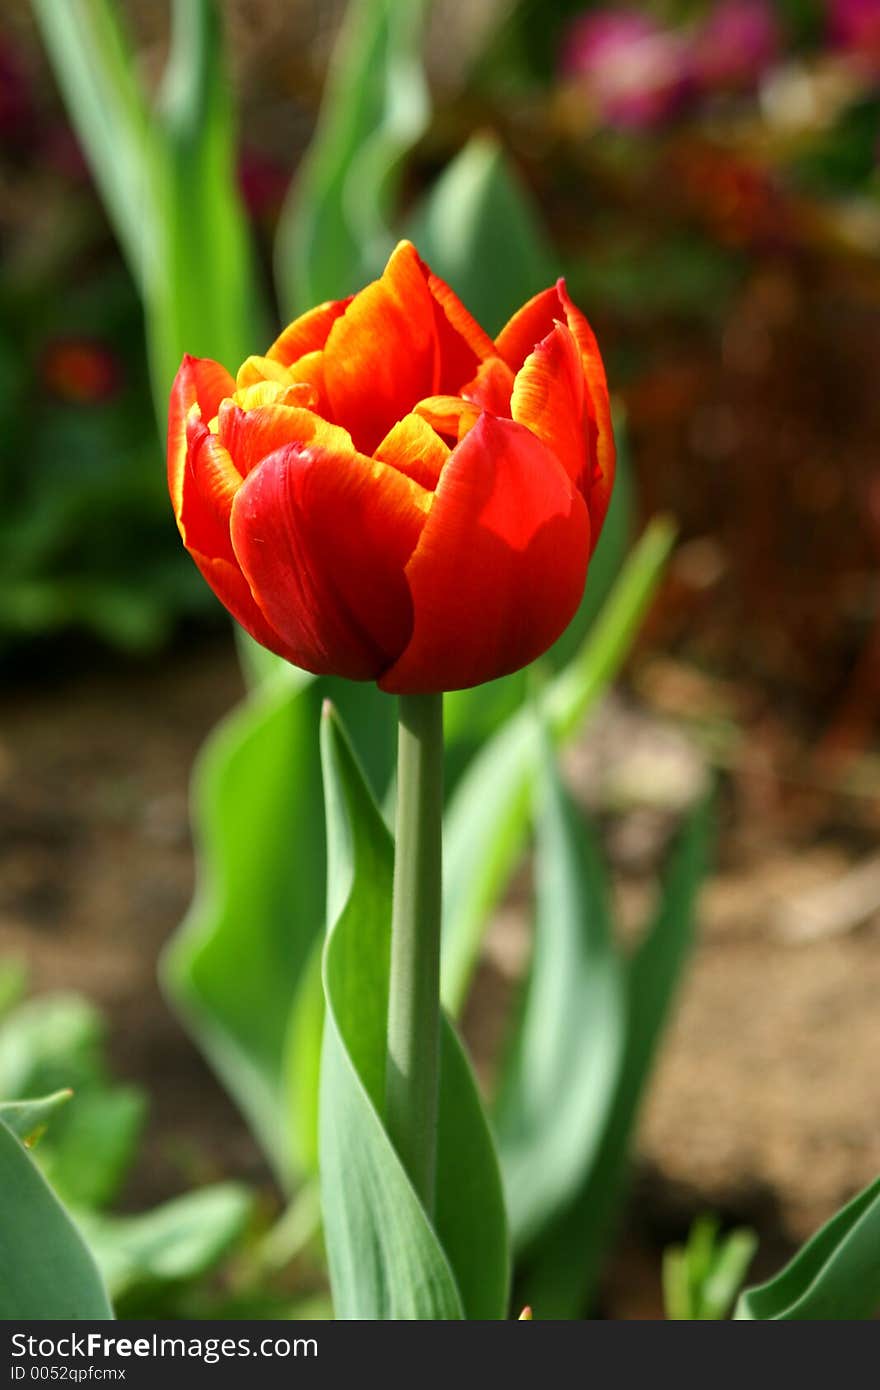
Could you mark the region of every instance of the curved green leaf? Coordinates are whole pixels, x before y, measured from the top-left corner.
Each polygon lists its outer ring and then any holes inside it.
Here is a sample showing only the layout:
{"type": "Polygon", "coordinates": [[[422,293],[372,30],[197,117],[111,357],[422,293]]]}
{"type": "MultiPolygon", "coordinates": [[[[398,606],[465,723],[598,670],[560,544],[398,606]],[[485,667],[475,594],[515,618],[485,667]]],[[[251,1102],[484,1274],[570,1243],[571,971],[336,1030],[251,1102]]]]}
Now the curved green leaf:
{"type": "Polygon", "coordinates": [[[419,54],[426,0],[412,0],[404,6],[396,0],[352,0],[334,53],[317,131],[300,174],[291,189],[278,228],[275,264],[280,296],[289,312],[300,312],[322,300],[339,297],[366,282],[379,272],[394,242],[386,222],[401,157],[422,133],[428,115],[428,99],[419,54]]]}
{"type": "Polygon", "coordinates": [[[572,1199],[592,1166],[614,1096],[623,1054],[626,1019],[626,996],[623,969],[615,943],[608,887],[600,858],[585,823],[561,785],[550,740],[544,737],[535,865],[537,907],[533,953],[524,1004],[509,1061],[500,1086],[494,1116],[515,1244],[523,1246],[572,1199]]]}
{"type": "Polygon", "coordinates": [[[651,926],[626,964],[627,1026],[623,1058],[614,1097],[593,1162],[573,1202],[543,1234],[530,1253],[521,1291],[539,1318],[578,1318],[593,1294],[606,1244],[617,1217],[629,1173],[628,1155],[634,1126],[656,1052],[694,938],[696,896],[707,867],[712,825],[711,803],[708,799],[696,805],[684,823],[666,865],[658,910],[651,926]]]}
{"type": "Polygon", "coordinates": [[[131,1216],[80,1214],[77,1219],[114,1300],[121,1300],[146,1287],[180,1284],[194,1279],[211,1269],[243,1233],[253,1207],[253,1196],[244,1187],[232,1182],[217,1184],[179,1196],[150,1211],[131,1216]]]}
{"type": "Polygon", "coordinates": [[[72,1097],[73,1092],[67,1088],[37,1099],[0,1102],[0,1119],[27,1148],[32,1148],[45,1131],[53,1112],[72,1097]]]}
{"type": "Polygon", "coordinates": [[[3,1253],[3,1268],[0,1277],[0,1320],[76,1320],[111,1319],[113,1314],[95,1262],[72,1221],[15,1135],[0,1121],[0,1247],[3,1253]]]}
{"type": "Polygon", "coordinates": [[[314,1170],[315,1078],[310,1095],[299,1048],[305,1025],[295,1023],[303,1010],[310,1018],[312,1055],[317,1051],[321,1020],[320,985],[317,970],[307,971],[323,929],[325,902],[325,853],[323,827],[315,812],[321,801],[321,773],[317,730],[322,697],[332,690],[348,713],[370,755],[370,771],[377,787],[386,784],[393,755],[392,702],[373,688],[311,678],[289,667],[256,689],[214,731],[202,749],[193,774],[192,815],[198,855],[197,890],[187,918],[162,957],[162,976],[168,991],[211,1062],[252,1125],[282,1181],[289,1184],[297,1172],[314,1170]]]}
{"type": "Polygon", "coordinates": [[[785,1268],[772,1280],[744,1291],[738,1301],[735,1317],[742,1320],[868,1320],[880,1313],[880,1181],[878,1177],[820,1229],[785,1268]]]}
{"type": "Polygon", "coordinates": [[[506,1221],[496,1156],[470,1068],[448,1022],[443,1025],[438,1143],[436,1219],[431,1224],[384,1129],[381,1114],[384,1092],[393,856],[392,841],[334,713],[326,712],[322,729],[329,854],[328,907],[331,926],[324,953],[324,982],[327,1007],[321,1075],[320,1134],[321,1181],[327,1248],[337,1317],[364,1319],[501,1318],[506,1312],[508,1260],[506,1221]]]}

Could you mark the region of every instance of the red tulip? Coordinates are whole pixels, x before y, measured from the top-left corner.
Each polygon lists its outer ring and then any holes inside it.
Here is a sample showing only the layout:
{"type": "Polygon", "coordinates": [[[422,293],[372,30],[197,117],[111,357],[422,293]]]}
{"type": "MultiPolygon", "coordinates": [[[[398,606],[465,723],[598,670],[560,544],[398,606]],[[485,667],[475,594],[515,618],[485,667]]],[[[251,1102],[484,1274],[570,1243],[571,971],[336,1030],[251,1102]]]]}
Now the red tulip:
{"type": "Polygon", "coordinates": [[[255,640],[306,670],[377,681],[387,692],[416,693],[468,687],[517,670],[545,651],[565,628],[580,603],[588,565],[606,511],[614,473],[614,447],[604,370],[593,333],[560,281],[522,306],[493,342],[405,241],[396,248],[381,278],[348,300],[324,303],[293,322],[262,357],[249,357],[234,379],[213,360],[184,357],[171,394],[168,453],[169,485],[182,540],[215,593],[255,640]]]}

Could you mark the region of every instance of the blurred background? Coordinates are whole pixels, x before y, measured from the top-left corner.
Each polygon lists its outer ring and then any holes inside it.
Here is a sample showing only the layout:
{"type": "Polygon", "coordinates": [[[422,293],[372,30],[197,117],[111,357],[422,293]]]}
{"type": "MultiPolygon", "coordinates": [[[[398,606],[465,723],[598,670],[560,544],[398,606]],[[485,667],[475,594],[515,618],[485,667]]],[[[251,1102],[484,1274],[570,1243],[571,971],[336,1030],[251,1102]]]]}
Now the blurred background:
{"type": "MultiPolygon", "coordinates": [[[[706,1208],[756,1229],[771,1267],[880,1169],[877,1000],[880,996],[880,606],[880,4],[870,0],[662,0],[637,7],[586,5],[580,0],[434,0],[423,50],[432,112],[407,155],[398,199],[403,218],[475,133],[504,151],[529,207],[530,233],[551,276],[561,268],[597,331],[628,438],[637,524],[665,512],[678,523],[680,542],[621,680],[565,761],[572,788],[602,825],[623,921],[637,921],[672,824],[708,771],[720,775],[721,839],[701,906],[699,939],[640,1122],[636,1180],[623,1230],[602,1281],[601,1308],[612,1317],[656,1316],[660,1306],[659,1251],[706,1208]]],[[[184,915],[194,886],[187,785],[197,747],[244,690],[226,618],[182,550],[168,504],[139,291],[69,123],[30,6],[9,0],[0,19],[0,668],[0,957],[25,967],[31,994],[73,989],[101,1008],[113,1078],[150,1096],[141,1144],[119,1198],[123,1210],[157,1202],[204,1178],[242,1178],[272,1191],[255,1141],[163,1001],[156,982],[156,954],[184,915]]],[[[222,0],[237,130],[237,175],[265,302],[268,342],[282,313],[273,289],[272,250],[291,179],[311,141],[343,5],[335,0],[222,0]]],[[[519,882],[494,922],[465,1025],[479,1060],[489,1061],[526,932],[519,882]]],[[[147,90],[158,82],[169,48],[166,5],[117,0],[147,90]]],[[[504,238],[461,288],[479,317],[480,282],[506,274],[504,238]]]]}

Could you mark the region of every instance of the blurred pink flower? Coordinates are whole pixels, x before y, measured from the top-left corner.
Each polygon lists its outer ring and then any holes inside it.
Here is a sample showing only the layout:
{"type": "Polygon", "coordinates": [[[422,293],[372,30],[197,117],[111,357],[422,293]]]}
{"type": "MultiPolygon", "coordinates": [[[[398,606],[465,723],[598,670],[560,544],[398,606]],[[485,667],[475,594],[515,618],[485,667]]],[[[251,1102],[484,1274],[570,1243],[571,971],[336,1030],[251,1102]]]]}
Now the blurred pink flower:
{"type": "Polygon", "coordinates": [[[692,74],[697,85],[705,89],[743,89],[753,86],[765,71],[778,59],[782,45],[781,29],[773,7],[765,0],[718,0],[694,34],[691,51],[692,74]]]}
{"type": "Polygon", "coordinates": [[[680,34],[663,28],[646,15],[633,9],[591,11],[576,19],[566,32],[561,58],[563,75],[584,82],[595,102],[600,118],[609,124],[630,129],[648,129],[662,123],[678,111],[686,95],[688,82],[685,40],[680,34]]]}
{"type": "Polygon", "coordinates": [[[828,0],[827,7],[828,35],[832,44],[858,60],[872,73],[880,75],[880,0],[828,0]]]}

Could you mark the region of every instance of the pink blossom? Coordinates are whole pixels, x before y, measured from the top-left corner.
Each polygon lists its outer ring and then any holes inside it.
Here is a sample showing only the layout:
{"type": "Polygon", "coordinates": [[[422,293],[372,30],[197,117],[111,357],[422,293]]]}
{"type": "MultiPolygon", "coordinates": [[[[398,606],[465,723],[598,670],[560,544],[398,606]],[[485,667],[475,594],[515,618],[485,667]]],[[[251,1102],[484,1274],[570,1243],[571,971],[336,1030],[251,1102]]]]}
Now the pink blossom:
{"type": "Polygon", "coordinates": [[[665,29],[640,12],[626,9],[591,11],[577,18],[568,29],[563,46],[561,67],[564,74],[584,83],[593,99],[600,117],[609,124],[630,129],[648,129],[664,122],[680,108],[687,90],[686,46],[681,34],[665,29]]]}
{"type": "Polygon", "coordinates": [[[691,56],[694,80],[702,89],[743,89],[753,86],[760,77],[779,57],[782,41],[780,27],[772,6],[764,0],[718,0],[694,35],[691,56]]]}

